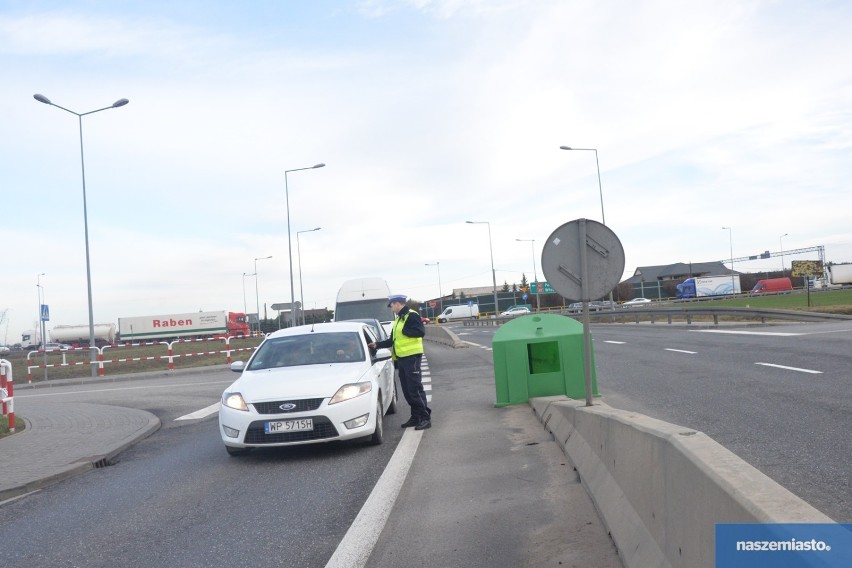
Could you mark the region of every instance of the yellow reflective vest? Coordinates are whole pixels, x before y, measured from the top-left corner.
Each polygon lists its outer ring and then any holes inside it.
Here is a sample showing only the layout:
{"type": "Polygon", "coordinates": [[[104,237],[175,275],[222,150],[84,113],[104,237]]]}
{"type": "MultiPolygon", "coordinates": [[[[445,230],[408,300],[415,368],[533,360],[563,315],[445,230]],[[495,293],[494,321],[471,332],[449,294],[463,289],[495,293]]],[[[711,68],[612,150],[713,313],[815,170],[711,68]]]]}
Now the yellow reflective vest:
{"type": "Polygon", "coordinates": [[[408,337],[403,334],[402,330],[408,317],[411,313],[410,309],[404,316],[396,318],[392,329],[393,347],[393,359],[424,353],[422,337],[408,337]]]}

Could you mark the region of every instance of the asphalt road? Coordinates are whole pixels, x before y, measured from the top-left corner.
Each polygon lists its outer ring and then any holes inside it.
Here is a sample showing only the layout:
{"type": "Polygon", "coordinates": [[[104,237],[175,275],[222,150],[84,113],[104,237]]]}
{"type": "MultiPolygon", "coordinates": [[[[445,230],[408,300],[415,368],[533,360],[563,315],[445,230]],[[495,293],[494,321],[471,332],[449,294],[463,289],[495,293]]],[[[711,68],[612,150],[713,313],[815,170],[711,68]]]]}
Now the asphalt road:
{"type": "MultiPolygon", "coordinates": [[[[852,445],[849,429],[852,424],[852,365],[852,326],[847,323],[721,326],[715,328],[660,324],[592,324],[599,390],[607,404],[705,432],[733,452],[838,522],[852,522],[852,488],[850,484],[852,445]]],[[[467,328],[454,326],[461,338],[488,349],[496,328],[467,328]]]]}
{"type": "Polygon", "coordinates": [[[261,450],[240,458],[228,457],[219,438],[215,414],[200,420],[174,420],[216,402],[236,374],[223,369],[206,374],[137,381],[39,389],[20,393],[21,412],[38,397],[85,401],[141,408],[157,414],[163,424],[161,431],[123,452],[115,465],[98,469],[49,487],[25,499],[7,504],[0,525],[0,540],[15,547],[4,546],[3,566],[84,566],[88,567],[189,566],[222,566],[289,567],[322,566],[336,548],[385,467],[402,433],[399,423],[407,418],[400,413],[386,417],[386,442],[379,447],[353,442],[261,450]]]}

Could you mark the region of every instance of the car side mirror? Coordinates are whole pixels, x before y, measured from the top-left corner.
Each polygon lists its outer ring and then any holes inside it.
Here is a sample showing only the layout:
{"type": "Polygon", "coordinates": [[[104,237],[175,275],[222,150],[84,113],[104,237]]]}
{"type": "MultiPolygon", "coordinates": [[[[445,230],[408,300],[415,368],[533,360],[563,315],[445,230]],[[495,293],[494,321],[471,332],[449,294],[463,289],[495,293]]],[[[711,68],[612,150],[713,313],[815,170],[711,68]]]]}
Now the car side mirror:
{"type": "Polygon", "coordinates": [[[388,348],[383,348],[381,349],[377,349],[375,353],[373,354],[371,358],[374,363],[391,359],[392,355],[391,354],[391,350],[388,348]]]}
{"type": "Polygon", "coordinates": [[[245,362],[241,361],[234,361],[230,366],[231,371],[236,372],[242,372],[245,368],[245,362]]]}

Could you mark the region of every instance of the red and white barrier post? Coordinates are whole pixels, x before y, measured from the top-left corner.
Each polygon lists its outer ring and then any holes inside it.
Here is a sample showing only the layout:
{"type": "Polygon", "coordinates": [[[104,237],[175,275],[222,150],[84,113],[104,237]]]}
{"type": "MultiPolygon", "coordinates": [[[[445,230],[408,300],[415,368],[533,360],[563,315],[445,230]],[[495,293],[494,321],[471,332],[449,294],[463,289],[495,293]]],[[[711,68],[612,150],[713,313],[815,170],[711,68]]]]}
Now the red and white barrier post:
{"type": "Polygon", "coordinates": [[[14,399],[13,394],[13,379],[12,366],[9,361],[0,359],[0,399],[2,399],[2,414],[8,416],[8,423],[10,432],[15,433],[14,399]]]}

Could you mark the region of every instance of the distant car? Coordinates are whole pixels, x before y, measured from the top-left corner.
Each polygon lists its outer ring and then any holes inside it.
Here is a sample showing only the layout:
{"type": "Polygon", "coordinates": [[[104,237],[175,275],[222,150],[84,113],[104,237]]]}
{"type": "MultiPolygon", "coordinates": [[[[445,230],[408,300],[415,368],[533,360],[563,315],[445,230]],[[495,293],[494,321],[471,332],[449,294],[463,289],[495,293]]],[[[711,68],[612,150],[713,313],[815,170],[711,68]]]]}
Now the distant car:
{"type": "Polygon", "coordinates": [[[381,444],[383,440],[383,416],[397,411],[393,364],[389,349],[370,350],[368,345],[378,340],[371,324],[351,321],[341,321],[283,329],[268,335],[246,363],[239,361],[232,364],[231,370],[243,373],[222,395],[219,417],[220,436],[228,453],[233,456],[244,454],[255,448],[296,445],[365,438],[372,444],[381,444]]]}
{"type": "Polygon", "coordinates": [[[8,346],[4,345],[0,345],[0,354],[6,354],[10,353],[11,349],[8,346]]]}
{"type": "Polygon", "coordinates": [[[72,349],[71,345],[61,343],[49,342],[44,345],[44,351],[58,351],[72,349]]]}
{"type": "Polygon", "coordinates": [[[501,313],[501,317],[512,317],[531,314],[531,310],[527,307],[523,306],[515,306],[501,313]]]}
{"type": "Polygon", "coordinates": [[[639,307],[647,305],[653,302],[652,300],[645,298],[635,298],[624,303],[620,305],[625,308],[635,307],[639,307]]]}

